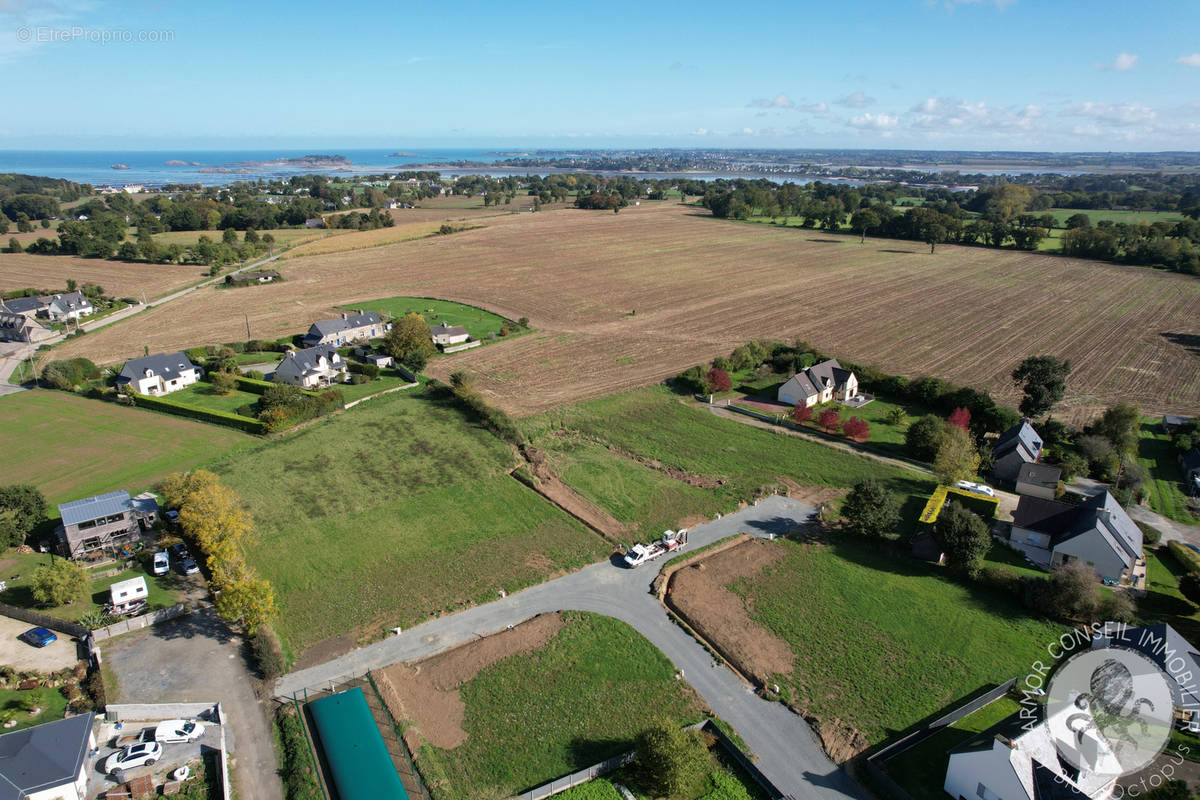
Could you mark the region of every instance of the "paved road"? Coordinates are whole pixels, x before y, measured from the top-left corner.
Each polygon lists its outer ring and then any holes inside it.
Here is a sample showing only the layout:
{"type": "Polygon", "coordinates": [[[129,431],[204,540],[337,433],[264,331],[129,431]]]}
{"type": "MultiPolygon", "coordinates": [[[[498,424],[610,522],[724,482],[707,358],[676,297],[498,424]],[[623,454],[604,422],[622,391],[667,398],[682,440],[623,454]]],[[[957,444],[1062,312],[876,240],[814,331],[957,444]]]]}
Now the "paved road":
{"type": "MultiPolygon", "coordinates": [[[[860,798],[866,795],[826,756],[804,720],[781,705],[761,699],[727,667],[714,661],[702,646],[672,621],[649,589],[657,571],[650,567],[628,570],[607,561],[475,608],[431,621],[318,666],[285,675],[276,686],[277,695],[286,698],[307,688],[323,688],[393,663],[420,658],[520,622],[537,614],[562,610],[584,610],[608,615],[629,623],[669,658],[715,713],[733,725],[758,758],[756,765],[785,793],[798,798],[860,798]]],[[[734,514],[690,530],[688,551],[743,531],[751,534],[786,533],[811,517],[815,509],[785,497],[774,496],[734,514]]]]}

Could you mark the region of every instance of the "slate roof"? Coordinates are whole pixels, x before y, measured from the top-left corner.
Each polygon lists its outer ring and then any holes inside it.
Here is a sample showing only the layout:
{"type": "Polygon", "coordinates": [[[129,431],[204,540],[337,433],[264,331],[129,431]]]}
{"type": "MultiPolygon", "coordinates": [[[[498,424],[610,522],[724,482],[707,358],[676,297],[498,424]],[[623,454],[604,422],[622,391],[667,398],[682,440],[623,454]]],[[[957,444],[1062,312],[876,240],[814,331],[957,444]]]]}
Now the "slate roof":
{"type": "Polygon", "coordinates": [[[1191,421],[1191,418],[1185,416],[1170,414],[1163,414],[1163,426],[1169,430],[1186,424],[1191,421]]]}
{"type": "Polygon", "coordinates": [[[1062,473],[1061,468],[1052,465],[1039,463],[1023,463],[1018,473],[1017,483],[1024,483],[1052,490],[1056,489],[1062,473]]]}
{"type": "Polygon", "coordinates": [[[1122,548],[1128,556],[1125,560],[1130,562],[1142,556],[1143,542],[1141,529],[1131,520],[1116,498],[1107,491],[1088,498],[1078,505],[1079,522],[1073,535],[1063,537],[1062,542],[1097,529],[1115,550],[1122,548]]]}
{"type": "Polygon", "coordinates": [[[35,312],[45,307],[46,303],[43,299],[35,296],[26,296],[3,301],[3,305],[8,311],[18,314],[26,314],[30,312],[35,312]]]}
{"type": "Polygon", "coordinates": [[[994,454],[997,459],[1015,450],[1020,450],[1026,461],[1036,461],[1040,456],[1043,444],[1042,440],[1027,420],[1024,421],[1001,434],[993,448],[994,454]]]}
{"type": "Polygon", "coordinates": [[[1135,628],[1119,623],[1108,622],[1096,635],[1093,646],[1117,646],[1135,650],[1153,660],[1171,679],[1173,697],[1177,707],[1200,711],[1200,652],[1170,625],[1165,623],[1135,628]]]}
{"type": "Polygon", "coordinates": [[[1013,526],[1033,530],[1053,536],[1063,534],[1072,530],[1076,521],[1077,507],[1065,503],[1029,496],[1021,496],[1013,513],[1013,526]]]}
{"type": "Polygon", "coordinates": [[[836,359],[829,359],[797,372],[789,382],[796,382],[804,392],[806,397],[822,393],[826,381],[830,382],[835,390],[846,383],[853,373],[841,367],[836,359]]]}
{"type": "Polygon", "coordinates": [[[71,525],[124,512],[130,512],[135,508],[128,491],[120,490],[104,494],[69,502],[58,506],[63,526],[71,525]]]}
{"type": "Polygon", "coordinates": [[[90,308],[92,304],[78,291],[58,295],[54,295],[47,305],[54,304],[65,311],[69,311],[90,308]]]}
{"type": "Polygon", "coordinates": [[[440,335],[445,334],[453,336],[456,335],[468,335],[467,328],[460,326],[448,326],[443,322],[436,326],[430,326],[431,335],[440,335]]]}
{"type": "Polygon", "coordinates": [[[323,369],[319,364],[319,358],[323,356],[330,361],[341,358],[333,345],[319,345],[308,349],[290,351],[276,367],[276,373],[283,369],[287,372],[303,375],[323,369]]]}
{"type": "Polygon", "coordinates": [[[146,370],[152,370],[155,375],[160,376],[166,381],[177,379],[184,372],[196,368],[183,351],[170,354],[156,354],[127,361],[118,377],[118,383],[126,383],[146,377],[146,370]]]}
{"type": "Polygon", "coordinates": [[[5,329],[21,331],[32,326],[32,324],[27,317],[22,314],[0,311],[0,329],[5,329]]]}
{"type": "Polygon", "coordinates": [[[52,790],[66,784],[73,784],[81,771],[88,748],[94,714],[88,713],[0,735],[0,800],[20,800],[30,794],[52,790]]]}
{"type": "Polygon", "coordinates": [[[377,312],[369,311],[363,313],[349,314],[345,317],[319,321],[312,324],[306,338],[317,339],[343,331],[381,324],[381,320],[377,312]]]}
{"type": "Polygon", "coordinates": [[[1194,470],[1200,470],[1200,447],[1196,447],[1188,451],[1181,456],[1181,463],[1185,474],[1194,470]]]}

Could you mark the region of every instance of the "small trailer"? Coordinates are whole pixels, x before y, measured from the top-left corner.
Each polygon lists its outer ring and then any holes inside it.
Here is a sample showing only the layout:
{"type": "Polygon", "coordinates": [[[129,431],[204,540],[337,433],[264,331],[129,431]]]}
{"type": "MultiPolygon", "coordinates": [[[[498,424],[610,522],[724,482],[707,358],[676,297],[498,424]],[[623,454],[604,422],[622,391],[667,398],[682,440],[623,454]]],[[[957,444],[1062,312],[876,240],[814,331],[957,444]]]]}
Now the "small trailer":
{"type": "Polygon", "coordinates": [[[688,542],[688,529],[681,529],[677,531],[666,530],[660,539],[648,544],[634,544],[624,557],[625,564],[630,568],[634,568],[668,553],[681,549],[688,542]]]}
{"type": "Polygon", "coordinates": [[[132,614],[141,610],[146,606],[148,598],[148,589],[143,575],[134,578],[112,584],[110,588],[110,602],[105,610],[108,614],[116,616],[132,614]]]}
{"type": "Polygon", "coordinates": [[[145,742],[151,742],[155,740],[155,729],[147,727],[125,733],[119,734],[114,738],[113,747],[120,749],[145,742]]]}

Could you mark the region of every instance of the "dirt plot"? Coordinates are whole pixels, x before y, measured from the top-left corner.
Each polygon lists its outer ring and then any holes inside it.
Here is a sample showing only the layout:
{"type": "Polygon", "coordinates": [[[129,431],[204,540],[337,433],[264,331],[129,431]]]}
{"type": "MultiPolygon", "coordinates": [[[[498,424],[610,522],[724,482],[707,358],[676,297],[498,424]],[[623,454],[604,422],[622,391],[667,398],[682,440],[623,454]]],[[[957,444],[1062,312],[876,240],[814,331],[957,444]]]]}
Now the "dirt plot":
{"type": "Polygon", "coordinates": [[[444,380],[456,369],[469,371],[487,400],[518,416],[655,382],[754,338],[804,337],[836,356],[908,375],[930,374],[993,391],[1000,400],[1015,404],[1018,395],[1008,376],[1024,356],[1047,352],[1072,360],[1067,399],[1054,413],[1072,421],[1114,400],[1132,400],[1148,412],[1200,413],[1200,282],[1194,277],[1037,254],[944,245],[934,255],[915,243],[814,234],[810,231],[716,220],[702,210],[680,205],[649,203],[613,215],[571,209],[490,217],[484,229],[298,260],[268,301],[203,292],[64,346],[63,355],[86,355],[101,363],[117,362],[148,343],[153,350],[246,338],[243,314],[248,314],[254,337],[296,332],[339,306],[390,295],[432,296],[474,304],[512,318],[527,316],[538,331],[495,347],[480,348],[433,361],[428,372],[444,380]]]}
{"type": "Polygon", "coordinates": [[[101,286],[109,296],[142,298],[143,292],[150,299],[203,280],[207,269],[197,265],[158,265],[79,258],[72,256],[51,256],[20,254],[0,254],[0,289],[7,290],[27,288],[64,289],[68,278],[74,279],[80,284],[93,283],[101,286]]]}
{"type": "Polygon", "coordinates": [[[452,749],[463,743],[467,736],[463,728],[465,707],[457,688],[470,680],[481,670],[512,655],[536,649],[548,643],[564,625],[559,613],[541,615],[505,631],[469,643],[423,660],[398,664],[374,672],[373,676],[393,717],[411,721],[423,737],[433,745],[443,749],[452,749]]]}
{"type": "Polygon", "coordinates": [[[738,579],[755,576],[765,567],[778,561],[785,554],[776,547],[760,540],[751,540],[678,570],[672,577],[668,592],[668,602],[695,630],[711,643],[743,673],[760,685],[768,685],[776,675],[790,674],[794,667],[794,655],[788,645],[751,618],[744,600],[725,587],[738,579]]]}

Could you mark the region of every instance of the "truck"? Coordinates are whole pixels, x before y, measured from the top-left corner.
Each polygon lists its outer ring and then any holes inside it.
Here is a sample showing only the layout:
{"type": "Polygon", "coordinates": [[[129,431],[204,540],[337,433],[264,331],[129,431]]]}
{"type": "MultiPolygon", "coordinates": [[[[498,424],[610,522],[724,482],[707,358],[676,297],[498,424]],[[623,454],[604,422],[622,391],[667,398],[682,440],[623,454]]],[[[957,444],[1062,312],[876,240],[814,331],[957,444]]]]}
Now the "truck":
{"type": "Polygon", "coordinates": [[[657,540],[648,544],[634,544],[624,556],[624,562],[628,567],[633,568],[671,552],[681,549],[688,542],[688,529],[681,529],[677,531],[668,530],[657,540]]]}

